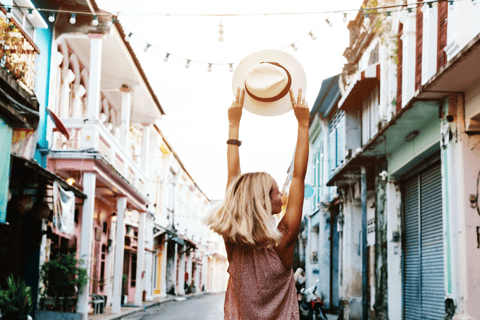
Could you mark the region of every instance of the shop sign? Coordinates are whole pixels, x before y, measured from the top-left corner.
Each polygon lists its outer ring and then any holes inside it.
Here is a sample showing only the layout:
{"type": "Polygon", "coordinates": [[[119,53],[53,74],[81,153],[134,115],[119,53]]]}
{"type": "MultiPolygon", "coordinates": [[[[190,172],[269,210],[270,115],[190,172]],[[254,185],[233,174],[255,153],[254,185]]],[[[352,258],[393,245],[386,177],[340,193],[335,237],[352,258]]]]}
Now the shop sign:
{"type": "Polygon", "coordinates": [[[74,234],[74,220],[75,200],[75,196],[74,192],[70,191],[66,191],[55,181],[53,185],[53,196],[54,206],[53,211],[54,215],[53,220],[54,227],[61,232],[68,234],[74,234]]]}
{"type": "Polygon", "coordinates": [[[12,138],[11,153],[23,158],[28,159],[32,159],[33,155],[35,138],[35,129],[18,128],[14,128],[12,138]]]}

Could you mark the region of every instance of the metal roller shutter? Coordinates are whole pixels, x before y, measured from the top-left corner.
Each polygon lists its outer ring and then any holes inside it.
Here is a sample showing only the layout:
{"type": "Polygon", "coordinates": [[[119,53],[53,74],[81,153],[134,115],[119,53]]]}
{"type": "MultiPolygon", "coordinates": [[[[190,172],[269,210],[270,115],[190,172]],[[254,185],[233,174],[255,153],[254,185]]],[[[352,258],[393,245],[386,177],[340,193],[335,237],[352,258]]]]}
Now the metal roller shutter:
{"type": "Polygon", "coordinates": [[[404,195],[404,281],[403,285],[404,291],[404,319],[408,320],[412,319],[439,320],[444,319],[444,280],[443,257],[443,233],[441,176],[440,165],[437,164],[406,180],[403,185],[404,195]]]}

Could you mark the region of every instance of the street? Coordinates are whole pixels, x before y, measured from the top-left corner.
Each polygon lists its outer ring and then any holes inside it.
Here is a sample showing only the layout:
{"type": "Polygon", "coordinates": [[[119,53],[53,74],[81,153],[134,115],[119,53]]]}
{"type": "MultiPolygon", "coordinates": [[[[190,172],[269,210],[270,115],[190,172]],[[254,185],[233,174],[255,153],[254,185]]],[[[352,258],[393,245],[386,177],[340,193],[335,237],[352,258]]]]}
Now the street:
{"type": "Polygon", "coordinates": [[[207,294],[191,297],[184,301],[170,301],[163,303],[158,306],[147,309],[146,312],[139,312],[133,315],[123,318],[127,319],[149,320],[154,319],[182,320],[191,319],[214,320],[223,319],[223,308],[225,296],[225,293],[220,293],[216,294],[207,294]]]}

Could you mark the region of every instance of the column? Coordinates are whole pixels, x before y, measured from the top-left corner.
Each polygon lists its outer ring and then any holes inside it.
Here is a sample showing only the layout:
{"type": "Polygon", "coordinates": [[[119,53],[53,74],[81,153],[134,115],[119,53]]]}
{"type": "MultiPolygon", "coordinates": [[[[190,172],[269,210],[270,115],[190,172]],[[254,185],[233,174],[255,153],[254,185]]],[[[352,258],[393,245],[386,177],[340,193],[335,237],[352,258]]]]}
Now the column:
{"type": "Polygon", "coordinates": [[[113,289],[112,308],[112,313],[116,314],[121,312],[121,296],[122,282],[123,270],[124,248],[124,234],[125,232],[124,221],[127,204],[127,200],[126,197],[121,197],[117,199],[117,226],[116,235],[115,258],[114,281],[113,289]]]}
{"type": "MultiPolygon", "coordinates": [[[[188,283],[186,284],[190,285],[191,281],[193,280],[198,291],[198,284],[199,286],[197,279],[195,279],[194,280],[192,270],[193,272],[193,256],[194,252],[192,251],[191,251],[186,260],[187,262],[187,267],[186,272],[187,272],[189,276],[188,283]]],[[[198,274],[198,270],[197,269],[196,274],[198,274]]]]}
{"type": "Polygon", "coordinates": [[[129,145],[128,136],[130,128],[130,121],[131,101],[132,89],[124,84],[121,89],[122,104],[121,109],[121,139],[120,144],[122,148],[126,151],[128,151],[128,143],[129,145]]]}
{"type": "Polygon", "coordinates": [[[174,255],[173,260],[174,258],[173,271],[171,272],[171,276],[173,280],[172,282],[174,287],[174,291],[177,296],[178,292],[177,277],[177,267],[178,269],[177,262],[178,249],[178,245],[175,241],[174,250],[174,255]]]}
{"type": "Polygon", "coordinates": [[[114,275],[115,265],[115,253],[116,243],[115,239],[116,235],[116,217],[114,218],[112,217],[111,225],[110,230],[110,234],[109,236],[112,241],[112,247],[110,248],[109,255],[109,263],[108,280],[109,278],[108,285],[108,294],[107,294],[109,305],[112,306],[113,294],[114,275]]]}
{"type": "Polygon", "coordinates": [[[186,255],[185,250],[186,252],[186,245],[184,245],[181,251],[179,249],[180,260],[180,264],[178,267],[178,291],[177,289],[178,294],[184,295],[185,293],[184,285],[185,281],[185,266],[186,258],[185,260],[186,255]]]}
{"type": "Polygon", "coordinates": [[[431,8],[427,5],[423,5],[422,9],[423,15],[423,32],[422,55],[422,85],[426,83],[437,71],[437,45],[438,23],[438,3],[433,3],[431,8]]]}
{"type": "MultiPolygon", "coordinates": [[[[402,107],[404,107],[414,95],[415,91],[415,77],[416,55],[415,57],[416,49],[416,17],[413,13],[407,15],[405,19],[404,26],[404,30],[402,38],[403,44],[403,62],[402,71],[403,75],[402,86],[402,107]]],[[[416,10],[415,8],[412,10],[416,10]]]]}
{"type": "Polygon", "coordinates": [[[89,76],[88,93],[87,116],[88,119],[98,119],[99,115],[101,95],[100,96],[101,82],[101,72],[102,48],[103,34],[89,34],[90,42],[90,61],[89,76]]]}
{"type": "MultiPolygon", "coordinates": [[[[143,131],[142,140],[143,138],[142,145],[142,153],[141,168],[144,173],[147,174],[147,178],[149,176],[147,171],[148,167],[150,139],[150,125],[146,124],[148,125],[143,125],[143,131]]],[[[150,197],[153,198],[155,197],[150,197]]]]}
{"type": "Polygon", "coordinates": [[[89,304],[88,305],[90,281],[89,282],[91,267],[91,259],[93,224],[93,217],[95,202],[96,173],[86,172],[83,175],[83,192],[88,196],[84,201],[82,216],[82,226],[80,238],[80,257],[84,262],[81,266],[87,270],[87,276],[88,278],[87,283],[82,293],[78,295],[77,306],[77,312],[82,314],[82,319],[86,320],[88,316],[89,304]]]}
{"type": "Polygon", "coordinates": [[[145,242],[145,232],[146,212],[140,212],[139,223],[138,242],[137,263],[136,282],[135,301],[135,305],[142,305],[142,299],[143,291],[145,287],[145,283],[147,279],[144,275],[144,270],[145,242]]]}
{"type": "MultiPolygon", "coordinates": [[[[160,266],[161,270],[160,277],[160,281],[161,297],[166,297],[166,285],[167,281],[166,278],[167,258],[167,248],[168,250],[167,234],[165,234],[164,237],[164,243],[163,250],[162,261],[159,261],[160,266]]],[[[154,271],[157,272],[159,271],[154,271]]]]}
{"type": "Polygon", "coordinates": [[[70,84],[74,81],[75,77],[74,73],[69,69],[65,72],[62,72],[62,79],[60,103],[60,117],[63,118],[69,118],[70,116],[69,112],[70,102],[70,84]]]}
{"type": "Polygon", "coordinates": [[[362,251],[362,295],[363,317],[364,320],[368,319],[369,312],[368,297],[368,289],[367,291],[368,283],[368,276],[367,272],[368,268],[367,249],[367,191],[366,172],[366,168],[363,166],[361,166],[361,196],[362,218],[362,237],[361,241],[362,251]]]}

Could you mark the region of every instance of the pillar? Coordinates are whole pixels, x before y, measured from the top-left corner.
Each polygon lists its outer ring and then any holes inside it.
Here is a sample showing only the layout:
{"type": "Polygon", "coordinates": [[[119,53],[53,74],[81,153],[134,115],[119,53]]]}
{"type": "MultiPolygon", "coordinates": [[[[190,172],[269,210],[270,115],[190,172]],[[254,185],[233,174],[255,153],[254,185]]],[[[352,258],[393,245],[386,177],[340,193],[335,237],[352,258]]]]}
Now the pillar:
{"type": "Polygon", "coordinates": [[[82,319],[85,320],[88,318],[89,304],[88,305],[89,296],[90,278],[92,249],[93,217],[95,201],[96,173],[86,172],[83,175],[83,192],[88,196],[84,201],[82,216],[80,242],[80,259],[83,260],[81,267],[87,269],[87,283],[82,292],[78,297],[77,304],[77,312],[82,314],[82,319]]]}
{"type": "Polygon", "coordinates": [[[177,262],[178,250],[178,245],[179,244],[175,243],[174,248],[174,255],[173,260],[174,258],[173,271],[171,272],[172,282],[174,287],[174,291],[177,296],[178,292],[177,277],[177,270],[178,266],[177,262]]]}
{"type": "Polygon", "coordinates": [[[423,5],[422,9],[423,15],[423,32],[422,55],[422,85],[426,83],[437,71],[437,45],[438,23],[438,3],[433,3],[431,8],[427,5],[423,5]]]}
{"type": "MultiPolygon", "coordinates": [[[[408,13],[405,19],[404,26],[404,31],[402,36],[403,46],[403,62],[402,71],[403,75],[402,86],[402,107],[404,107],[414,95],[415,91],[415,80],[416,58],[415,54],[416,52],[416,17],[414,13],[408,13]]],[[[412,10],[416,10],[415,8],[412,10]]]]}
{"type": "Polygon", "coordinates": [[[83,106],[82,99],[86,92],[86,89],[81,85],[79,85],[77,90],[74,92],[73,109],[73,113],[72,117],[75,118],[82,118],[84,117],[83,112],[83,106]]]}
{"type": "MultiPolygon", "coordinates": [[[[195,284],[195,287],[196,285],[198,290],[198,284],[197,279],[194,279],[193,276],[193,256],[194,252],[192,250],[186,258],[187,266],[186,272],[187,272],[189,276],[188,283],[186,284],[190,285],[191,281],[193,280],[195,284]]],[[[198,275],[198,271],[197,269],[197,273],[198,275]]]]}
{"type": "Polygon", "coordinates": [[[88,91],[87,116],[88,119],[98,119],[99,115],[101,95],[100,96],[101,82],[101,73],[102,47],[103,35],[99,34],[89,34],[90,42],[90,61],[88,91]]]}
{"type": "Polygon", "coordinates": [[[126,197],[121,197],[117,199],[117,220],[115,252],[115,264],[116,268],[114,270],[113,299],[112,297],[112,313],[116,314],[121,312],[121,295],[123,271],[124,247],[124,242],[125,232],[124,221],[127,204],[127,200],[126,197]]]}
{"type": "Polygon", "coordinates": [[[185,294],[184,286],[185,280],[185,272],[186,252],[185,254],[186,249],[186,245],[184,245],[181,251],[179,249],[180,260],[180,264],[178,267],[178,288],[177,293],[182,295],[185,294]]]}
{"type": "Polygon", "coordinates": [[[162,261],[159,261],[160,266],[161,270],[160,275],[160,281],[161,297],[166,297],[166,283],[167,283],[166,279],[167,259],[167,248],[168,250],[167,234],[165,234],[164,237],[164,244],[163,248],[162,261]]]}
{"type": "Polygon", "coordinates": [[[121,89],[121,96],[122,100],[121,111],[121,139],[120,144],[122,148],[126,151],[128,151],[128,144],[129,146],[128,136],[130,128],[131,101],[132,89],[124,85],[121,89]]]}
{"type": "Polygon", "coordinates": [[[145,283],[148,279],[143,275],[145,275],[144,271],[145,267],[144,268],[145,252],[145,234],[146,212],[140,212],[139,223],[138,241],[137,264],[136,279],[137,279],[136,283],[135,300],[135,305],[142,305],[142,299],[143,291],[145,287],[145,283]]]}
{"type": "MultiPolygon", "coordinates": [[[[143,131],[142,140],[143,138],[142,145],[142,151],[141,168],[144,173],[147,174],[147,178],[149,176],[148,173],[148,165],[150,145],[150,125],[144,125],[143,127],[143,131]]],[[[150,197],[151,199],[155,197],[150,197]]]]}
{"type": "Polygon", "coordinates": [[[361,196],[362,218],[362,237],[361,241],[362,251],[362,296],[363,316],[363,320],[368,320],[369,311],[368,298],[368,289],[367,291],[368,283],[368,276],[367,272],[368,268],[367,249],[367,189],[366,174],[366,170],[365,166],[361,166],[361,196]]]}

